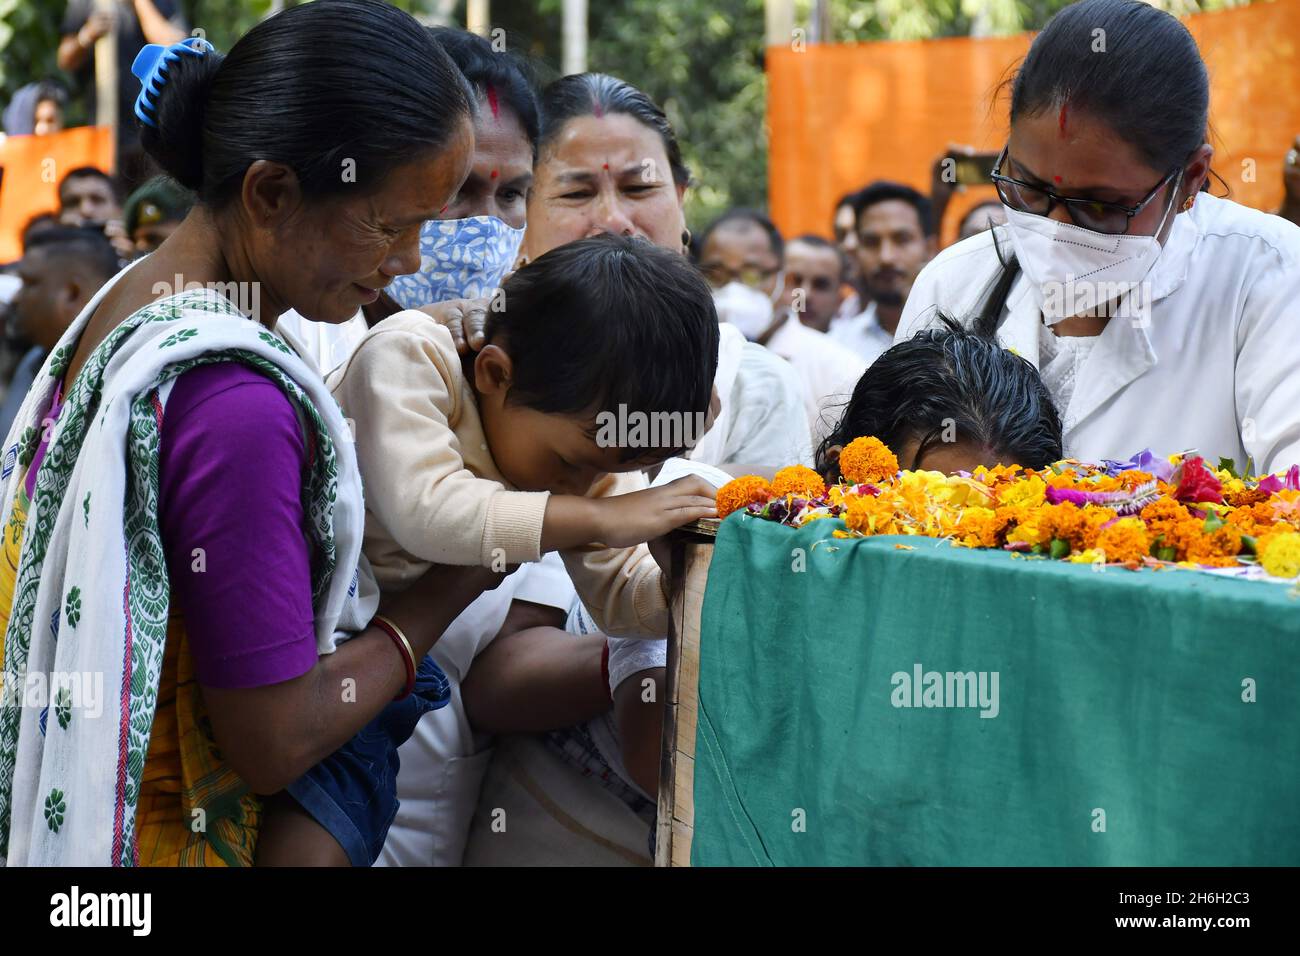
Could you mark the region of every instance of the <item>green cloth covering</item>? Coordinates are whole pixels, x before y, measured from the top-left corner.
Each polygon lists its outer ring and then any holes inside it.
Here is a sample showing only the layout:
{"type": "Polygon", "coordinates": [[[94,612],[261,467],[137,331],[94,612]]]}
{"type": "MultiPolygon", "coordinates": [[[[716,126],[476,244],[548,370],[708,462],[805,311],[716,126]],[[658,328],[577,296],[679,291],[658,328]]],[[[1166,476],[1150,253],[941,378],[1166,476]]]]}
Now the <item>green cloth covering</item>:
{"type": "Polygon", "coordinates": [[[702,611],[698,730],[694,779],[693,865],[1297,865],[1300,857],[1300,599],[1284,585],[1223,579],[1193,572],[1100,568],[959,548],[928,538],[833,539],[840,520],[818,520],[799,530],[738,514],[721,524],[702,611]],[[928,672],[998,672],[997,717],[981,718],[979,707],[894,707],[896,671],[912,675],[918,662],[928,672]],[[1255,680],[1257,703],[1243,702],[1245,678],[1255,680]]]}

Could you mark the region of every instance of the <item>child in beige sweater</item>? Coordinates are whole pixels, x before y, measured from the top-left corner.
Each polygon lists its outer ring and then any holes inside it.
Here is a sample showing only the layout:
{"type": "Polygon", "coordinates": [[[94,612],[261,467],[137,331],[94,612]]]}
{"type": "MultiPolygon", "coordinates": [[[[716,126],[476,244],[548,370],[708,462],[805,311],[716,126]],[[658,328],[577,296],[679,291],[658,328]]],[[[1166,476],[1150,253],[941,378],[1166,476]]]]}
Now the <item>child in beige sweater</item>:
{"type": "Polygon", "coordinates": [[[708,286],[684,258],[639,240],[603,235],[555,249],[509,277],[491,315],[485,348],[462,359],[448,330],[420,312],[401,312],[374,326],[350,359],[331,379],[332,389],[353,425],[367,508],[364,549],[383,591],[403,590],[433,564],[481,564],[500,570],[559,550],[582,600],[605,633],[654,638],[668,632],[665,579],[645,543],[682,524],[714,514],[713,488],[693,476],[651,490],[641,470],[681,453],[704,432],[718,353],[718,326],[708,286]]]}

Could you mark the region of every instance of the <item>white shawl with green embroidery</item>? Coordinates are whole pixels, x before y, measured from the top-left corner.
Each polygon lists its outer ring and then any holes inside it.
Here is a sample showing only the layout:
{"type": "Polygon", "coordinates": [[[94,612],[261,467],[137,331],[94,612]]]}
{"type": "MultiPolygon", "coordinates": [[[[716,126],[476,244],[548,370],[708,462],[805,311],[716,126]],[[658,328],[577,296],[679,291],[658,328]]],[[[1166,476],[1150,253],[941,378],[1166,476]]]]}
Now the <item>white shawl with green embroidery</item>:
{"type": "MultiPolygon", "coordinates": [[[[24,531],[15,592],[4,647],[4,693],[0,708],[0,856],[11,865],[132,865],[136,860],[135,815],[163,659],[170,590],[158,519],[158,471],[161,413],[175,377],[198,364],[237,360],[267,375],[293,401],[304,424],[310,463],[302,491],[307,524],[316,552],[313,580],[318,651],[332,653],[341,633],[362,629],[374,607],[375,595],[358,576],[364,516],[361,487],[351,437],[341,411],[318,375],[279,340],[214,291],[196,289],[157,301],[121,323],[93,353],[69,390],[42,462],[24,531]],[[63,675],[102,675],[103,699],[94,710],[79,708],[63,675]],[[45,708],[30,704],[22,689],[40,681],[56,689],[45,708]]],[[[6,439],[0,485],[0,520],[7,521],[38,442],[44,414],[80,333],[114,279],[96,295],[48,358],[6,439]]]]}

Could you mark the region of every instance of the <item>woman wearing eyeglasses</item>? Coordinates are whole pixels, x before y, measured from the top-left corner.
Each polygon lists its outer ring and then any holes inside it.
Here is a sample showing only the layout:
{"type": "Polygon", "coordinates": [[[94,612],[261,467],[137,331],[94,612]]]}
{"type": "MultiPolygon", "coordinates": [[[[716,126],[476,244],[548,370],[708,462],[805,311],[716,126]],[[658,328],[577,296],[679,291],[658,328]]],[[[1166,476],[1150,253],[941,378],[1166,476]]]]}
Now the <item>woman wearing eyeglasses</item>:
{"type": "Polygon", "coordinates": [[[1177,18],[1136,0],[1084,0],[1059,12],[1034,41],[1012,84],[1009,139],[992,174],[1009,222],[947,249],[921,272],[908,299],[896,340],[934,323],[936,311],[960,315],[1037,365],[1063,416],[1066,454],[1087,459],[1122,458],[1147,446],[1164,453],[1194,448],[1212,461],[1224,456],[1263,474],[1300,460],[1300,227],[1204,191],[1214,150],[1206,141],[1209,79],[1194,40],[1177,18]]]}

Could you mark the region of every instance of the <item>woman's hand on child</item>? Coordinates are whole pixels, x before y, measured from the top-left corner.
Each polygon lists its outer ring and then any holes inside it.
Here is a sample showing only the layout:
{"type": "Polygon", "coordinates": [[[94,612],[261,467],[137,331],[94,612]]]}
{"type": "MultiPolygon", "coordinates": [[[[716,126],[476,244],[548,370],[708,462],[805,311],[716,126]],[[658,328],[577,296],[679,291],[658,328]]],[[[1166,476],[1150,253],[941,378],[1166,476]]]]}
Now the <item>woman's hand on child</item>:
{"type": "Polygon", "coordinates": [[[490,299],[453,299],[419,307],[418,311],[425,313],[448,329],[452,336],[458,353],[463,354],[481,349],[485,343],[485,332],[490,299]]]}
{"type": "Polygon", "coordinates": [[[597,540],[611,547],[630,547],[659,538],[671,530],[699,519],[716,516],[715,490],[713,485],[698,476],[688,475],[661,486],[627,494],[590,500],[599,507],[601,532],[597,540]]]}

